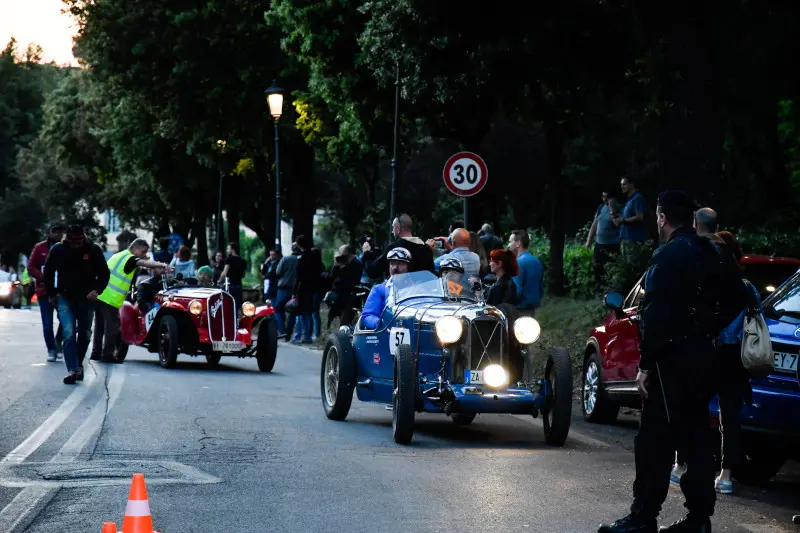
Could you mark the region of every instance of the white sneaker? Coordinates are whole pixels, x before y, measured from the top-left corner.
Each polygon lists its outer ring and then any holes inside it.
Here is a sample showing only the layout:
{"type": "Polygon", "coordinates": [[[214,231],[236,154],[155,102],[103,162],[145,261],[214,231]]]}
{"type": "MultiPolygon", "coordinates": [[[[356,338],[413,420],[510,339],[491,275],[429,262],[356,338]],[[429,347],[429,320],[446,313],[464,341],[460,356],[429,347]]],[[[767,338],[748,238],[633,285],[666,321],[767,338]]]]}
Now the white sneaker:
{"type": "Polygon", "coordinates": [[[733,494],[734,490],[733,489],[733,485],[732,480],[722,480],[719,476],[715,480],[715,490],[722,494],[733,494]]]}

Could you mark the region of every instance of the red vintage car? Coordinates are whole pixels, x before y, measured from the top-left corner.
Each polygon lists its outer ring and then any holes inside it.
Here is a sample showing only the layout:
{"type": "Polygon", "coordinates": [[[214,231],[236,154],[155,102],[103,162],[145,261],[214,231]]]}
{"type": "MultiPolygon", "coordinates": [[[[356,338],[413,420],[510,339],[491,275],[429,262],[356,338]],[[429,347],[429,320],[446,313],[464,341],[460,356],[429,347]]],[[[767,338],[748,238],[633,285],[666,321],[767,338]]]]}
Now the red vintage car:
{"type": "MultiPolygon", "coordinates": [[[[140,310],[139,304],[126,301],[120,309],[121,335],[123,344],[143,346],[153,353],[158,353],[161,366],[169,368],[174,366],[179,354],[204,355],[211,366],[219,364],[222,356],[255,357],[261,372],[270,372],[274,365],[277,353],[277,331],[274,308],[268,304],[257,308],[252,302],[244,302],[241,309],[242,317],[238,316],[233,297],[224,290],[216,288],[204,288],[181,281],[164,280],[162,289],[156,296],[151,310],[140,310]]],[[[117,359],[124,359],[127,346],[117,350],[117,359]]]]}
{"type": "MultiPolygon", "coordinates": [[[[602,325],[592,330],[585,347],[582,377],[582,410],[585,419],[590,422],[609,423],[616,420],[620,407],[641,408],[641,400],[635,383],[639,360],[639,330],[636,323],[638,308],[644,294],[641,278],[624,299],[623,303],[605,318],[602,325]]],[[[743,274],[759,291],[763,299],[790,277],[800,268],[800,259],[747,255],[741,259],[743,274]]]]}

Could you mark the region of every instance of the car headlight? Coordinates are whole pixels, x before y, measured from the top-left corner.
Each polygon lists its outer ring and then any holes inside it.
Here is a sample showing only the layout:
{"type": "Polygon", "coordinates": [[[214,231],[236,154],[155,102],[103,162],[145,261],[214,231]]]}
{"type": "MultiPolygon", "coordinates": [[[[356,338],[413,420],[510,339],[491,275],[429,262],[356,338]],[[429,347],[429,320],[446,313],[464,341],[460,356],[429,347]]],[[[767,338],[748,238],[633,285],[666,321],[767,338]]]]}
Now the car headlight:
{"type": "Polygon", "coordinates": [[[541,328],[537,320],[531,317],[525,316],[517,319],[513,326],[515,338],[522,344],[531,344],[537,341],[541,333],[541,328]]]}
{"type": "Polygon", "coordinates": [[[194,300],[190,302],[189,307],[189,312],[194,315],[198,316],[202,313],[203,309],[203,305],[201,301],[197,300],[194,300]]]}
{"type": "Polygon", "coordinates": [[[254,304],[250,302],[245,302],[242,306],[242,311],[245,316],[250,317],[255,315],[256,308],[254,304]]]}
{"type": "Polygon", "coordinates": [[[457,342],[460,338],[463,332],[463,326],[461,321],[457,318],[453,316],[445,316],[436,321],[435,328],[436,334],[442,344],[451,344],[457,342]]]}
{"type": "Polygon", "coordinates": [[[490,364],[483,370],[483,381],[487,386],[495,388],[500,387],[508,383],[508,374],[504,368],[497,364],[490,364]]]}

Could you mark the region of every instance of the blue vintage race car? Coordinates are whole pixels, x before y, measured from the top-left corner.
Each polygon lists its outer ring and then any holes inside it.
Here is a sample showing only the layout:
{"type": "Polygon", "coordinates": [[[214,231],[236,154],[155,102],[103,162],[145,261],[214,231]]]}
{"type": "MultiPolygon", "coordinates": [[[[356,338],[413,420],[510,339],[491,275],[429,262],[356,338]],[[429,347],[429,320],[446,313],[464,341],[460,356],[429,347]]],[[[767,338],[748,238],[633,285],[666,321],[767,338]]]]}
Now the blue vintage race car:
{"type": "Polygon", "coordinates": [[[406,444],[412,441],[416,412],[446,413],[458,424],[470,424],[478,413],[542,414],[546,443],[562,446],[569,432],[572,403],[572,373],[567,349],[555,349],[548,355],[542,379],[525,379],[533,367],[531,346],[540,336],[539,322],[530,317],[519,317],[514,307],[506,305],[495,307],[484,304],[480,289],[452,278],[440,278],[425,270],[392,277],[380,323],[375,330],[366,330],[359,319],[353,332],[345,326],[328,338],[324,349],[321,368],[321,396],[326,415],[331,420],[344,420],[349,412],[354,389],[361,401],[392,405],[393,435],[396,442],[406,444]]]}

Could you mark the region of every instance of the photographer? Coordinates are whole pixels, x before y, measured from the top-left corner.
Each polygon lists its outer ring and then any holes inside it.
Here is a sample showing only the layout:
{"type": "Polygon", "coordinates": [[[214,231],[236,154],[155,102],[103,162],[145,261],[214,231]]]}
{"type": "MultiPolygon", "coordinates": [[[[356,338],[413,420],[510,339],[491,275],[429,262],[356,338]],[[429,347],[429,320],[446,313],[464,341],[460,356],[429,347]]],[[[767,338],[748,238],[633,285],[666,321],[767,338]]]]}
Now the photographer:
{"type": "Polygon", "coordinates": [[[363,233],[359,238],[358,243],[361,252],[357,259],[362,266],[362,271],[360,279],[360,283],[367,285],[371,284],[371,279],[367,272],[367,270],[381,254],[380,249],[376,247],[372,236],[367,233],[363,233]]]}

